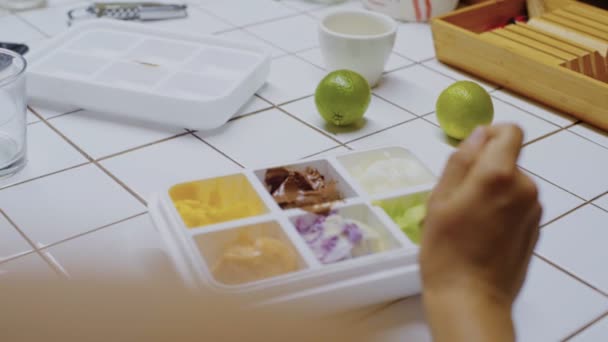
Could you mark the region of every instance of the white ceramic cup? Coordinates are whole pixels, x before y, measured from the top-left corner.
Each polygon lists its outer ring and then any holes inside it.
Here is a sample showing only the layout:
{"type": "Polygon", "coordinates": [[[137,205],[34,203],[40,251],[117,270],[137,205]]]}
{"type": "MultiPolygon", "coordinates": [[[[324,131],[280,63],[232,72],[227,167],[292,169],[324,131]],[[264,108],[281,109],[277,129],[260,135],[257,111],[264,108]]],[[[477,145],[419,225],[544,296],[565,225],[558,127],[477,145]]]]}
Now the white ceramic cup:
{"type": "Polygon", "coordinates": [[[361,10],[338,10],[328,14],[322,18],[319,27],[319,40],[322,54],[327,70],[332,71],[342,69],[348,69],[356,72],[365,77],[371,87],[375,86],[381,78],[386,63],[393,49],[396,37],[397,23],[389,16],[379,13],[361,10]]]}

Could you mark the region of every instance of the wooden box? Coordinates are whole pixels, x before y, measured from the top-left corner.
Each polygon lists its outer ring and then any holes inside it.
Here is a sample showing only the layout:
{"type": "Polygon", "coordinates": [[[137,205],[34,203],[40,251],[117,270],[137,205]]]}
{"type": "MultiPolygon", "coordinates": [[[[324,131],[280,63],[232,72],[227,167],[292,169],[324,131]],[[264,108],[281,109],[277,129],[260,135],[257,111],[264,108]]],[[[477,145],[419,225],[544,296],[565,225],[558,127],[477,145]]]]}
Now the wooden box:
{"type": "MultiPolygon", "coordinates": [[[[494,28],[507,24],[514,18],[526,14],[526,0],[493,0],[470,6],[432,20],[432,28],[437,57],[440,61],[493,82],[522,95],[563,111],[604,130],[608,130],[608,65],[605,51],[601,51],[603,39],[608,43],[608,22],[590,21],[592,33],[596,35],[589,44],[581,44],[581,40],[574,36],[570,39],[566,39],[562,36],[549,34],[539,31],[525,23],[513,24],[498,31],[494,28]],[[590,47],[594,42],[599,44],[598,50],[590,47]]],[[[569,5],[586,6],[602,15],[603,10],[588,5],[584,5],[568,0],[547,1],[547,11],[553,11],[569,5]]]]}

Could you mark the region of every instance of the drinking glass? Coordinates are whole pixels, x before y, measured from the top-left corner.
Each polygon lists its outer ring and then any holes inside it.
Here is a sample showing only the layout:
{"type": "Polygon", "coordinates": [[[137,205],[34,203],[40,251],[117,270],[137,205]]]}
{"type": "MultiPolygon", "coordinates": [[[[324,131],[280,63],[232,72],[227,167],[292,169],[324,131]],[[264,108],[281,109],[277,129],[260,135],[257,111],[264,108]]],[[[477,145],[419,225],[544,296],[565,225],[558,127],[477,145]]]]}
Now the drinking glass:
{"type": "Polygon", "coordinates": [[[20,55],[7,49],[0,49],[0,177],[9,176],[19,171],[25,166],[26,160],[26,99],[25,72],[27,64],[25,59],[20,55]]]}

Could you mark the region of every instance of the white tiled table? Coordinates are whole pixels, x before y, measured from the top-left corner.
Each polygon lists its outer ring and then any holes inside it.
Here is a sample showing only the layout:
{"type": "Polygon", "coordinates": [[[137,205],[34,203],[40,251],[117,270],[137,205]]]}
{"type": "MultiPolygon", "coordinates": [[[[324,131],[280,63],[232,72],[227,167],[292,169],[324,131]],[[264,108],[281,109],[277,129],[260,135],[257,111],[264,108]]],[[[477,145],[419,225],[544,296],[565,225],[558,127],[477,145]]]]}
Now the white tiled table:
{"type": "MultiPolygon", "coordinates": [[[[441,90],[456,79],[475,79],[435,61],[430,28],[426,24],[400,23],[398,40],[381,85],[375,89],[366,124],[358,130],[337,130],[327,127],[316,113],[311,95],[324,72],[315,33],[316,22],[329,8],[299,0],[190,0],[190,18],[154,24],[168,29],[213,34],[256,42],[269,48],[274,58],[269,81],[230,123],[215,131],[197,133],[102,119],[91,113],[68,106],[31,103],[28,115],[29,164],[21,174],[0,182],[0,278],[31,269],[51,277],[77,276],[94,268],[99,275],[140,272],[151,258],[162,264],[161,244],[147,216],[145,198],[155,190],[177,182],[267,164],[388,144],[403,145],[417,152],[434,171],[439,173],[454,146],[439,130],[434,114],[434,101],[441,90]],[[272,134],[259,134],[267,126],[273,126],[272,134]]],[[[495,98],[497,121],[519,123],[526,132],[526,143],[520,165],[538,182],[545,210],[541,239],[530,269],[529,276],[514,311],[520,341],[604,341],[608,339],[608,251],[608,135],[563,114],[526,100],[485,82],[481,83],[495,98]]],[[[34,49],[66,27],[65,10],[84,4],[80,1],[52,0],[49,8],[14,14],[0,13],[0,41],[24,41],[34,49]]],[[[368,319],[370,329],[377,329],[380,341],[431,341],[418,298],[410,298],[388,305],[368,319]]],[[[339,5],[354,8],[362,6],[356,0],[339,5]]]]}

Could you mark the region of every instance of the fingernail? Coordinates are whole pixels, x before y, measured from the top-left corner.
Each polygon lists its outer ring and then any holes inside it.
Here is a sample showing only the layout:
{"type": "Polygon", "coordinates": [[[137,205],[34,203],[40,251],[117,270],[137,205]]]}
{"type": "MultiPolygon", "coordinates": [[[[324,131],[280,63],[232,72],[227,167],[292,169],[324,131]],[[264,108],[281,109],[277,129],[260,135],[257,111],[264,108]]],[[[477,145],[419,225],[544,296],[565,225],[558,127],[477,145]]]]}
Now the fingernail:
{"type": "Polygon", "coordinates": [[[485,142],[486,138],[486,131],[485,127],[481,126],[480,126],[475,129],[471,135],[467,138],[466,143],[471,146],[477,147],[481,145],[485,142]]]}

